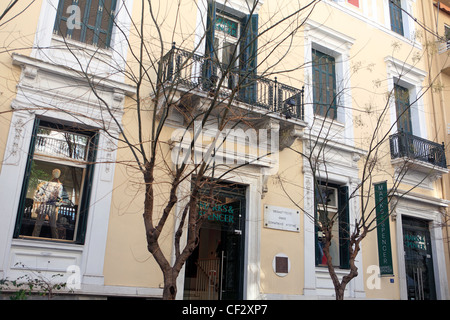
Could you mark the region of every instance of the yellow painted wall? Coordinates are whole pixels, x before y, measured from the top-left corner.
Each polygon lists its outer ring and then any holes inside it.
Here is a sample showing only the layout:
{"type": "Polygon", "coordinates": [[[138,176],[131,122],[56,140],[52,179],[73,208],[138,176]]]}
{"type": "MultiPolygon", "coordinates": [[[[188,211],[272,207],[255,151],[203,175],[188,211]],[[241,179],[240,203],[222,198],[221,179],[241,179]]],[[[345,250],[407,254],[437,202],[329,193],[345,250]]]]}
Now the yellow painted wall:
{"type": "MultiPolygon", "coordinates": [[[[384,59],[388,56],[407,62],[425,71],[425,61],[417,58],[420,51],[409,42],[395,36],[384,27],[384,10],[378,1],[378,22],[367,23],[366,18],[358,18],[325,3],[318,4],[310,18],[356,40],[350,51],[351,89],[356,147],[365,149],[380,111],[386,103],[387,83],[387,71],[384,59]]],[[[105,277],[107,284],[155,286],[162,282],[161,275],[154,261],[146,251],[142,217],[142,197],[138,191],[142,191],[139,181],[139,174],[120,164],[116,166],[114,203],[111,215],[108,246],[105,267],[105,277]],[[114,263],[119,258],[122,264],[114,263]],[[118,238],[117,233],[124,236],[118,238]]],[[[261,292],[269,294],[303,294],[304,272],[303,263],[303,232],[298,233],[267,229],[262,226],[264,206],[261,211],[261,292]],[[285,277],[279,277],[272,271],[272,261],[276,253],[284,253],[291,258],[291,272],[285,277]]],[[[293,42],[286,41],[272,54],[276,40],[283,39],[303,21],[299,18],[287,20],[275,28],[264,33],[259,40],[258,60],[262,62],[259,73],[271,65],[271,71],[278,73],[285,70],[295,71],[277,74],[279,81],[300,88],[304,83],[304,33],[301,29],[292,36],[293,42]]],[[[295,208],[292,200],[302,207],[303,182],[302,169],[300,158],[287,149],[280,154],[281,161],[279,175],[270,178],[268,184],[269,191],[262,202],[262,207],[266,204],[295,208]],[[292,199],[288,198],[279,183],[284,185],[292,199]]],[[[162,2],[158,10],[158,21],[165,20],[161,30],[165,50],[174,41],[182,48],[193,50],[194,27],[197,16],[197,6],[183,2],[178,8],[171,3],[162,2]]],[[[260,32],[282,17],[287,17],[298,2],[284,2],[266,1],[259,12],[260,32]]],[[[399,299],[399,280],[395,276],[392,284],[389,277],[381,279],[381,289],[366,291],[367,297],[399,299]]],[[[372,232],[363,243],[363,266],[378,265],[376,233],[372,232]]],[[[390,160],[389,145],[385,144],[379,171],[373,180],[392,180],[393,170],[390,160]]],[[[394,264],[397,269],[395,234],[395,222],[391,222],[391,234],[394,264]]],[[[155,29],[149,26],[150,42],[159,50],[155,29]]],[[[124,125],[132,125],[136,119],[127,111],[124,117],[124,125]]],[[[355,15],[362,14],[362,10],[346,3],[346,8],[355,15]]],[[[168,253],[172,242],[169,233],[163,243],[168,253]]],[[[130,159],[129,155],[120,149],[119,158],[130,159]]],[[[366,279],[371,275],[360,269],[360,274],[366,279]]],[[[135,4],[134,15],[138,16],[140,8],[135,4]]],[[[390,125],[388,117],[384,127],[386,133],[390,125]]],[[[294,147],[302,148],[298,140],[294,147]]],[[[436,195],[428,190],[421,190],[431,195],[436,195]]],[[[301,221],[302,228],[305,218],[303,214],[301,221]]],[[[132,36],[134,44],[139,40],[132,36]]],[[[300,16],[306,18],[306,12],[300,16]]]]}
{"type": "MultiPolygon", "coordinates": [[[[10,123],[12,115],[11,103],[16,95],[16,86],[20,80],[21,68],[13,66],[11,57],[12,53],[17,53],[29,55],[33,46],[42,0],[37,0],[31,4],[18,1],[0,22],[0,120],[0,159],[4,159],[4,154],[9,132],[10,123]]],[[[3,13],[11,2],[5,0],[0,6],[0,12],[3,13]]],[[[2,163],[0,160],[0,172],[2,168],[2,163]]]]}
{"type": "MultiPolygon", "coordinates": [[[[320,2],[309,17],[306,11],[296,19],[288,19],[275,28],[264,33],[259,40],[258,58],[261,64],[258,69],[260,73],[268,68],[275,73],[268,78],[277,76],[279,81],[300,88],[305,84],[305,33],[301,30],[288,37],[307,17],[343,34],[356,39],[350,50],[351,90],[355,143],[358,148],[365,149],[380,110],[386,104],[387,76],[385,57],[392,56],[413,65],[418,69],[429,71],[429,66],[417,46],[394,35],[384,27],[384,12],[381,1],[377,1],[377,22],[368,22],[366,18],[357,18],[364,11],[349,4],[344,4],[346,11],[341,11],[338,6],[320,2]],[[286,38],[283,44],[274,51],[276,42],[286,38]]],[[[124,144],[120,142],[114,179],[115,183],[112,199],[104,272],[106,285],[132,286],[158,288],[162,282],[162,273],[147,249],[142,215],[143,211],[143,178],[133,162],[132,156],[124,144]]],[[[280,154],[281,163],[278,175],[272,176],[268,182],[269,191],[261,202],[260,289],[263,294],[303,294],[304,278],[304,263],[303,228],[306,217],[302,214],[300,220],[301,232],[289,232],[263,228],[264,205],[273,205],[291,208],[303,207],[303,176],[301,158],[286,148],[280,154]],[[279,253],[287,254],[291,262],[291,271],[286,277],[279,277],[273,272],[272,263],[274,256],[279,253]]],[[[0,158],[3,158],[11,118],[10,105],[16,94],[16,88],[20,75],[20,68],[13,67],[10,55],[13,51],[29,56],[34,39],[42,1],[36,1],[21,15],[0,28],[1,46],[9,49],[0,55],[0,158]]],[[[198,8],[195,1],[159,1],[151,12],[161,28],[156,28],[147,6],[144,29],[147,48],[151,54],[144,58],[144,64],[149,65],[159,59],[161,46],[166,53],[174,41],[178,47],[193,51],[198,8]],[[159,32],[162,36],[162,43],[159,38],[159,32]]],[[[426,94],[424,98],[428,125],[441,118],[446,120],[428,127],[428,137],[446,138],[445,125],[450,122],[444,106],[450,98],[449,75],[440,75],[443,89],[433,96],[426,94]]],[[[279,19],[290,16],[299,1],[285,1],[265,0],[260,12],[260,32],[279,19]]],[[[366,287],[367,298],[399,299],[399,277],[381,278],[381,289],[370,290],[366,287]]],[[[138,63],[132,59],[139,42],[138,34],[141,8],[139,1],[135,1],[132,13],[136,25],[131,28],[129,39],[134,48],[128,52],[129,66],[133,72],[137,72],[138,63]]],[[[365,266],[378,265],[376,233],[372,231],[364,241],[362,258],[365,266]]],[[[123,123],[127,136],[136,141],[136,116],[134,112],[135,101],[126,97],[123,123]]],[[[390,160],[389,145],[384,145],[379,170],[374,177],[375,181],[392,180],[393,170],[390,160]]],[[[168,222],[166,231],[161,238],[161,246],[169,258],[173,243],[171,232],[175,221],[171,218],[168,222]]],[[[394,271],[398,265],[395,238],[396,221],[390,221],[394,271]]],[[[141,98],[150,111],[155,105],[149,96],[152,86],[146,82],[141,98]]],[[[159,207],[167,197],[168,184],[161,184],[157,186],[159,207]]],[[[436,190],[420,189],[421,193],[436,197],[442,197],[442,189],[437,183],[436,190]]],[[[450,17],[441,13],[439,31],[442,35],[442,23],[450,24],[450,17]]],[[[161,161],[158,176],[164,182],[167,171],[161,161]]],[[[172,128],[165,128],[163,142],[170,139],[172,128]]],[[[26,4],[19,2],[10,15],[19,12],[26,4]]],[[[146,112],[142,116],[148,125],[151,120],[151,112],[146,112]]],[[[371,276],[366,270],[359,270],[365,281],[371,276]]],[[[443,187],[448,196],[450,185],[447,177],[443,187]]],[[[427,47],[422,33],[416,42],[427,47]]],[[[301,143],[298,139],[292,147],[301,150],[301,143]]],[[[169,157],[170,151],[165,144],[162,151],[169,157]]],[[[422,1],[415,1],[413,6],[422,6],[422,1]]],[[[384,127],[386,133],[390,124],[387,120],[384,127]]],[[[426,15],[430,17],[430,9],[426,9],[426,15]]]]}

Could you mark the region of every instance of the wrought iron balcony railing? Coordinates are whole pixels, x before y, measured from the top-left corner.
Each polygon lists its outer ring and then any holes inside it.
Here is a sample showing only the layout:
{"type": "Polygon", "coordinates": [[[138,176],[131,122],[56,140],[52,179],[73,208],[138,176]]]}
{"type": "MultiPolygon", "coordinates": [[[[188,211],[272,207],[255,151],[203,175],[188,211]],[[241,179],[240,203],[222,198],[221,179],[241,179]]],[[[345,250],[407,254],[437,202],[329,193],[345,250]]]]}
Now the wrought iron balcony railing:
{"type": "Polygon", "coordinates": [[[216,92],[220,96],[224,98],[232,97],[237,101],[245,103],[265,110],[269,113],[277,113],[287,118],[304,119],[304,88],[300,89],[278,82],[276,78],[272,80],[264,77],[256,76],[248,72],[227,68],[219,63],[208,58],[188,51],[174,47],[162,58],[162,79],[163,83],[171,83],[184,86],[190,90],[195,89],[209,93],[216,92]]]}
{"type": "Polygon", "coordinates": [[[391,159],[406,158],[421,161],[443,168],[447,168],[444,144],[439,144],[413,135],[402,131],[390,136],[390,143],[391,159]]]}

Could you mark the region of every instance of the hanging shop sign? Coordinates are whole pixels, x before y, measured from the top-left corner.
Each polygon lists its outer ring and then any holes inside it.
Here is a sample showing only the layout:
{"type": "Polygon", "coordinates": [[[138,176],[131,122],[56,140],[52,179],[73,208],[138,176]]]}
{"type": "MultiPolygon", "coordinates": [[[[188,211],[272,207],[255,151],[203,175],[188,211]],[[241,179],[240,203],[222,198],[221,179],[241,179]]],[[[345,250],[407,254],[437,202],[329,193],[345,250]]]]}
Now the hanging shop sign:
{"type": "Polygon", "coordinates": [[[392,254],[390,234],[389,215],[389,211],[387,191],[387,185],[386,181],[374,184],[375,192],[376,214],[377,228],[378,248],[380,275],[393,275],[392,254]]]}
{"type": "Polygon", "coordinates": [[[300,215],[298,210],[280,207],[268,205],[265,205],[264,216],[264,226],[268,228],[277,229],[286,231],[290,231],[299,232],[300,228],[300,215]]]}

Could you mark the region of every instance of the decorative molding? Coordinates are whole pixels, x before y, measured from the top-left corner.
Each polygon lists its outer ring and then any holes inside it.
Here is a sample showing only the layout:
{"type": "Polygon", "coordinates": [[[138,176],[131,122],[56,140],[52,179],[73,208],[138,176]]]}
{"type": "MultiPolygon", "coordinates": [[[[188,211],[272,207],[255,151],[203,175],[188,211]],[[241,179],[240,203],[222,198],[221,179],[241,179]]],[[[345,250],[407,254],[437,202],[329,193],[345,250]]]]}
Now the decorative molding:
{"type": "Polygon", "coordinates": [[[19,115],[17,115],[13,121],[11,130],[12,134],[12,140],[8,144],[8,146],[3,163],[6,165],[18,165],[22,154],[26,154],[22,148],[23,144],[25,129],[25,124],[26,118],[19,115]]]}
{"type": "Polygon", "coordinates": [[[16,53],[12,53],[13,65],[22,66],[23,70],[25,70],[24,74],[26,78],[34,80],[36,77],[38,70],[68,78],[86,83],[88,82],[87,77],[89,77],[89,81],[97,88],[112,91],[121,90],[125,95],[130,96],[134,95],[136,91],[136,87],[120,81],[117,81],[95,75],[82,73],[73,69],[61,65],[57,65],[16,53]]]}

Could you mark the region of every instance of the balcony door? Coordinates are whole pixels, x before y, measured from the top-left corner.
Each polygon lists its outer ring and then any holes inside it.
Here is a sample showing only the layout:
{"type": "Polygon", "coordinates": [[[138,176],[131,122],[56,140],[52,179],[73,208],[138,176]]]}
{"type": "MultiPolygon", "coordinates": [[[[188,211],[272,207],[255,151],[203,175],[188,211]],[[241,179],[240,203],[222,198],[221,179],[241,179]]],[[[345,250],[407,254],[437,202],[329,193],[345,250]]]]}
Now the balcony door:
{"type": "Polygon", "coordinates": [[[258,21],[258,15],[254,13],[249,14],[245,14],[229,7],[226,5],[219,4],[214,1],[208,1],[208,13],[206,22],[205,49],[205,55],[207,59],[202,67],[203,88],[210,91],[216,91],[217,81],[223,78],[221,89],[221,93],[227,94],[233,89],[240,88],[238,93],[240,100],[250,104],[256,102],[257,90],[257,85],[256,81],[257,75],[258,21]]]}
{"type": "Polygon", "coordinates": [[[399,85],[395,85],[394,87],[395,101],[397,121],[397,126],[398,130],[403,132],[412,134],[412,123],[411,116],[410,95],[409,90],[399,85]]]}
{"type": "Polygon", "coordinates": [[[239,79],[238,76],[239,75],[238,70],[239,66],[237,56],[238,58],[239,46],[239,29],[240,31],[239,21],[222,15],[217,15],[215,21],[214,44],[214,62],[218,79],[224,78],[221,88],[232,89],[236,87],[239,79]]]}

